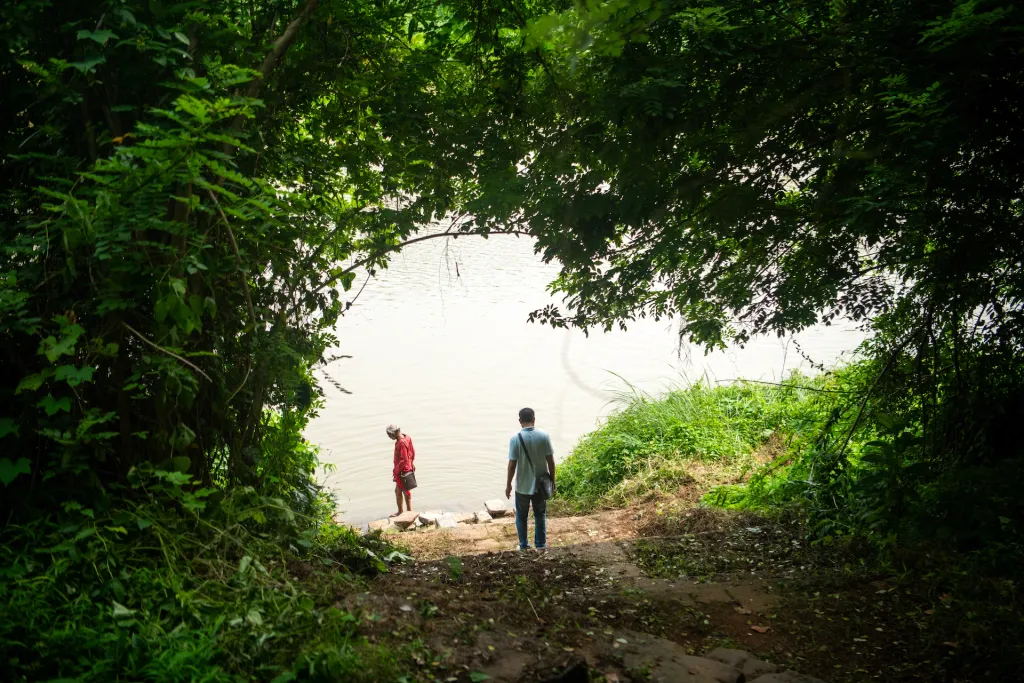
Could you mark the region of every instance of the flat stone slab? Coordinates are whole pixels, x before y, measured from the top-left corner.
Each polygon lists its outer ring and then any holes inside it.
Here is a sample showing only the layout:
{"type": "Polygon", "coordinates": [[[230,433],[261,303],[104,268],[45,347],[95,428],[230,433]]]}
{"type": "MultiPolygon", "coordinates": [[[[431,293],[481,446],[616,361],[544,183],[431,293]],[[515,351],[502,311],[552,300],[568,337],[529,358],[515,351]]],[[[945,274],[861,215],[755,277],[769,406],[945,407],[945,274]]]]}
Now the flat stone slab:
{"type": "Polygon", "coordinates": [[[750,683],[826,683],[820,679],[791,671],[779,673],[773,673],[761,676],[750,680],[750,683]]]}
{"type": "Polygon", "coordinates": [[[392,519],[387,518],[385,519],[377,520],[369,522],[368,527],[370,531],[383,531],[387,529],[392,526],[392,519]]]}
{"type": "Polygon", "coordinates": [[[434,523],[438,517],[445,513],[440,510],[433,510],[429,511],[420,512],[418,517],[420,522],[424,524],[430,525],[434,523]]]}
{"type": "Polygon", "coordinates": [[[485,507],[488,513],[493,517],[504,517],[508,512],[505,501],[498,499],[493,499],[485,502],[485,507]]]}
{"type": "Polygon", "coordinates": [[[390,518],[393,524],[403,529],[407,529],[415,523],[420,513],[413,511],[408,511],[397,516],[390,518]]]}
{"type": "Polygon", "coordinates": [[[453,528],[457,527],[457,523],[451,516],[447,515],[442,515],[436,518],[435,524],[439,528],[453,528]]]}
{"type": "Polygon", "coordinates": [[[702,656],[706,658],[721,662],[742,672],[747,680],[752,680],[759,676],[778,672],[779,666],[756,658],[748,652],[742,650],[726,648],[716,648],[702,656]]]}
{"type": "Polygon", "coordinates": [[[458,523],[465,523],[474,521],[474,513],[456,512],[449,515],[458,523]]]}
{"type": "Polygon", "coordinates": [[[481,510],[473,513],[473,518],[476,524],[484,524],[492,522],[492,518],[490,514],[487,510],[481,510]]]}
{"type": "Polygon", "coordinates": [[[663,658],[655,657],[645,651],[641,653],[626,653],[623,660],[626,667],[630,669],[645,669],[651,672],[650,680],[667,683],[738,683],[743,679],[739,671],[720,662],[693,656],[679,655],[663,658]]]}

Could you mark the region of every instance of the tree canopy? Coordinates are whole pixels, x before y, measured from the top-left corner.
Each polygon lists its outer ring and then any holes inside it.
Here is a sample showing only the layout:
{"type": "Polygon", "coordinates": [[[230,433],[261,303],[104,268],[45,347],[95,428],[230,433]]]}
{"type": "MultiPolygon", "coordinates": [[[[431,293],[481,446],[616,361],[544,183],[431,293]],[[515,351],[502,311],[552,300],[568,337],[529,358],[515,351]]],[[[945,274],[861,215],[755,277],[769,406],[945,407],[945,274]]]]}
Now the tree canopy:
{"type": "Polygon", "coordinates": [[[358,267],[386,268],[389,254],[439,220],[455,219],[449,234],[527,233],[562,271],[552,288],[567,300],[533,315],[555,325],[612,327],[642,316],[679,317],[684,335],[711,348],[766,333],[784,334],[841,316],[873,322],[880,383],[865,389],[896,401],[909,382],[925,393],[902,406],[923,420],[927,453],[943,452],[956,463],[991,416],[1011,411],[1020,386],[1022,213],[1020,9],[992,2],[617,0],[602,3],[335,1],[170,3],[25,1],[5,4],[0,25],[3,153],[0,157],[0,284],[0,436],[14,457],[0,459],[3,481],[33,481],[16,496],[29,496],[40,477],[101,489],[141,464],[183,468],[204,481],[264,483],[294,471],[299,431],[320,399],[311,370],[324,361],[358,267]],[[971,406],[970,428],[926,429],[931,418],[957,403],[971,406]]]}
{"type": "Polygon", "coordinates": [[[177,463],[202,479],[252,482],[278,459],[267,436],[280,426],[268,411],[282,412],[291,430],[303,422],[318,393],[309,371],[322,360],[359,263],[373,269],[386,265],[388,254],[415,231],[458,207],[464,183],[491,161],[478,155],[507,118],[527,60],[513,27],[528,13],[524,6],[417,2],[351,3],[306,1],[261,3],[7,2],[0,25],[2,107],[0,305],[1,438],[5,439],[4,479],[63,475],[98,486],[142,463],[177,463]]]}

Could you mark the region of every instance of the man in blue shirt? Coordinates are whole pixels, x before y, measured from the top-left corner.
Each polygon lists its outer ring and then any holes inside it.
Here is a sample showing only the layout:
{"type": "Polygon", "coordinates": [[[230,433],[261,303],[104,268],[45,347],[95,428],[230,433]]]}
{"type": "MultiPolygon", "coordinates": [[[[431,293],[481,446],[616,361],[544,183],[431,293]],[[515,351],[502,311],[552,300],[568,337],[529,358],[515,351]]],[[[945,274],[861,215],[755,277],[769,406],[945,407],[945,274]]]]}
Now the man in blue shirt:
{"type": "Polygon", "coordinates": [[[529,549],[527,537],[529,508],[532,502],[535,522],[535,547],[539,550],[546,548],[546,499],[538,493],[537,476],[547,472],[554,483],[555,478],[555,466],[551,441],[547,433],[535,428],[535,411],[530,408],[524,408],[518,412],[521,431],[510,439],[506,497],[511,498],[513,476],[515,476],[515,514],[520,550],[529,549]]]}

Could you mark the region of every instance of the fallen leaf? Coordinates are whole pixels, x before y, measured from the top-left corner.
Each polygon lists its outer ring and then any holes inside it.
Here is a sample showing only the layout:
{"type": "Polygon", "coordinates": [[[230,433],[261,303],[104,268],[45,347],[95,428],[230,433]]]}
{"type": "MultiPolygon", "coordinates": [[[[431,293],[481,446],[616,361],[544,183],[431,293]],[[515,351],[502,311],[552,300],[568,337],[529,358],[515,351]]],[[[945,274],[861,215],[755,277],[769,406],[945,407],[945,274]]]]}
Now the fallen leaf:
{"type": "Polygon", "coordinates": [[[740,606],[736,605],[738,606],[734,606],[734,610],[738,613],[747,615],[752,614],[752,611],[744,607],[740,606]]]}
{"type": "Polygon", "coordinates": [[[958,642],[951,641],[947,641],[943,643],[943,645],[955,648],[959,646],[958,642]]]}
{"type": "Polygon", "coordinates": [[[933,609],[929,609],[924,611],[924,614],[928,615],[932,615],[934,614],[934,610],[933,609]]]}
{"type": "Polygon", "coordinates": [[[606,683],[620,683],[621,680],[616,672],[606,672],[604,676],[606,683]]]}
{"type": "Polygon", "coordinates": [[[750,628],[755,631],[762,634],[768,631],[770,627],[767,626],[751,625],[750,628]]]}

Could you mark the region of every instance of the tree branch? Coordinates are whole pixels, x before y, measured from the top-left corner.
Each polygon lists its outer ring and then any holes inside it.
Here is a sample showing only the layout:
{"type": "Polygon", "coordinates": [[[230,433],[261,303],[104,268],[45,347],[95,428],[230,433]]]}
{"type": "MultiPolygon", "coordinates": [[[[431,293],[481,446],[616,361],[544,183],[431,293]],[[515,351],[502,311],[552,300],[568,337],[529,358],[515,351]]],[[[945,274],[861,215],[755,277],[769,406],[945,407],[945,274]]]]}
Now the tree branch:
{"type": "Polygon", "coordinates": [[[297,15],[288,25],[283,33],[274,43],[271,50],[263,60],[258,70],[262,77],[251,81],[247,90],[247,96],[251,98],[256,96],[275,65],[294,41],[299,30],[315,9],[317,5],[317,0],[307,0],[297,15]]]}
{"type": "Polygon", "coordinates": [[[184,358],[156,344],[148,339],[140,332],[123,321],[122,325],[144,342],[154,348],[172,357],[191,368],[197,372],[210,382],[213,383],[212,379],[202,370],[196,365],[184,358]]]}
{"type": "Polygon", "coordinates": [[[443,232],[420,236],[379,250],[368,256],[357,261],[323,283],[316,291],[320,291],[336,282],[343,276],[388,253],[400,250],[409,245],[436,238],[454,238],[460,236],[470,236],[477,235],[481,236],[500,235],[518,235],[531,236],[530,232],[519,230],[503,230],[483,233],[467,232],[443,232]]]}

